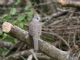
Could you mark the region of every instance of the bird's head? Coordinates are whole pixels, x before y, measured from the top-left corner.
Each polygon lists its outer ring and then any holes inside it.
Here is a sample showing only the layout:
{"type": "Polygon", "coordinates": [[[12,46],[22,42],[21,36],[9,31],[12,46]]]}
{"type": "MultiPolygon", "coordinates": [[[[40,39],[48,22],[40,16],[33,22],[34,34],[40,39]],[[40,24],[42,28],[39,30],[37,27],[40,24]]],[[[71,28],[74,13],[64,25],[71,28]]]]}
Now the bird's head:
{"type": "Polygon", "coordinates": [[[35,14],[33,17],[33,20],[38,21],[42,20],[41,19],[40,15],[39,14],[35,14]]]}

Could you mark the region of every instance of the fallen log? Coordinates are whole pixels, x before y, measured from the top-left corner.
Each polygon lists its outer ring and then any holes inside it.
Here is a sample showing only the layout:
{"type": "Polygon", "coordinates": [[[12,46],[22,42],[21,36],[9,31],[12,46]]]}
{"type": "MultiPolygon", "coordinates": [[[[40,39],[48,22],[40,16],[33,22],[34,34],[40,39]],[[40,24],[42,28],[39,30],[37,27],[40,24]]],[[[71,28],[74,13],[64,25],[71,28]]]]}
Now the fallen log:
{"type": "MultiPolygon", "coordinates": [[[[49,56],[53,58],[56,58],[60,60],[66,60],[67,58],[68,53],[65,51],[63,51],[59,49],[45,41],[44,42],[41,38],[39,41],[39,50],[49,56]]],[[[28,32],[23,30],[20,28],[16,26],[14,26],[10,23],[6,22],[4,22],[2,26],[2,31],[7,33],[13,37],[17,38],[19,40],[24,42],[29,45],[31,45],[31,43],[32,41],[28,39],[28,32]],[[10,28],[7,28],[8,27],[10,28]]]]}
{"type": "Polygon", "coordinates": [[[73,6],[80,7],[80,0],[57,0],[57,2],[64,6],[73,6]]]}

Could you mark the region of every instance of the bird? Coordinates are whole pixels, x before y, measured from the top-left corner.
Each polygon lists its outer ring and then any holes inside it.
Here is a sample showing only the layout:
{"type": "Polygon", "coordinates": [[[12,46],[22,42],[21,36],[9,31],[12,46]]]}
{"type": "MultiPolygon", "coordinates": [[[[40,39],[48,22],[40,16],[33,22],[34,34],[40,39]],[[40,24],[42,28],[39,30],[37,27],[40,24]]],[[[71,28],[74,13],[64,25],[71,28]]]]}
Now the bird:
{"type": "Polygon", "coordinates": [[[40,51],[39,50],[38,40],[39,40],[41,35],[42,25],[40,21],[41,19],[40,15],[37,13],[35,13],[32,19],[32,20],[29,24],[29,35],[32,37],[34,46],[34,51],[36,52],[40,51]]]}

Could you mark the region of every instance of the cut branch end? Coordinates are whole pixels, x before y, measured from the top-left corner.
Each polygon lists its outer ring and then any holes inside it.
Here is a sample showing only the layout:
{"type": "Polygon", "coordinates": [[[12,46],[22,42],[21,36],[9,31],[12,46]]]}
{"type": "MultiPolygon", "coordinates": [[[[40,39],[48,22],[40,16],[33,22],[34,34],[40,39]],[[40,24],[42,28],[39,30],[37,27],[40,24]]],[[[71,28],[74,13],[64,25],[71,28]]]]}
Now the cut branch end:
{"type": "Polygon", "coordinates": [[[66,3],[66,1],[64,0],[58,0],[59,3],[63,5],[67,4],[66,3]]]}
{"type": "Polygon", "coordinates": [[[2,26],[2,31],[7,33],[10,32],[11,29],[13,25],[8,22],[4,22],[2,26]]]}

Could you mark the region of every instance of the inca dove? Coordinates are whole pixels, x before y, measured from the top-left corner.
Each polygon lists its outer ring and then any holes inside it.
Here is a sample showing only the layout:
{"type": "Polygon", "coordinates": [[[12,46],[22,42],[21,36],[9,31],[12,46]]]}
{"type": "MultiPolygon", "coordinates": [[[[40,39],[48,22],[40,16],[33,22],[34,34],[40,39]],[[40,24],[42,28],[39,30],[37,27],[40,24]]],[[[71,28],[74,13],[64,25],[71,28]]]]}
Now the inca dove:
{"type": "Polygon", "coordinates": [[[40,21],[41,19],[39,15],[37,14],[35,14],[32,20],[29,25],[29,33],[32,37],[34,42],[34,50],[37,52],[39,48],[38,45],[38,41],[40,38],[42,27],[42,25],[40,21]]]}

